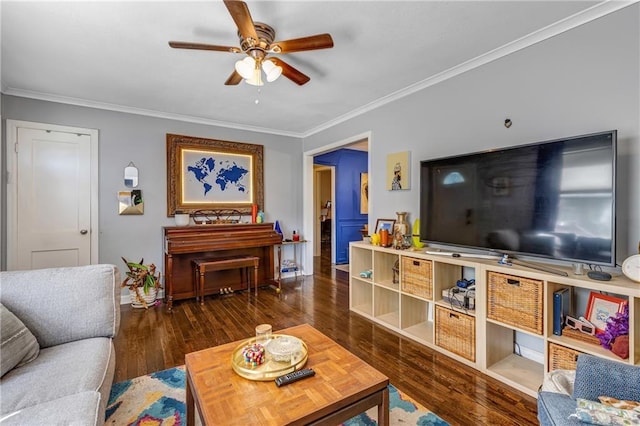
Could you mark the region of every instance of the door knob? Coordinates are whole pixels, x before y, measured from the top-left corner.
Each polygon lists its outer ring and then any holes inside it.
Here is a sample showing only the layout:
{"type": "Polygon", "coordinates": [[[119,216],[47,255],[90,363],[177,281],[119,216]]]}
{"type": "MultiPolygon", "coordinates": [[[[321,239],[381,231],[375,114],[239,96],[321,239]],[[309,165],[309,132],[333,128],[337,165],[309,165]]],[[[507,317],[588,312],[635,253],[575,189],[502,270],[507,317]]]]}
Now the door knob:
{"type": "Polygon", "coordinates": [[[83,235],[87,234],[88,232],[89,231],[85,229],[81,229],[83,230],[80,230],[80,234],[83,235]]]}

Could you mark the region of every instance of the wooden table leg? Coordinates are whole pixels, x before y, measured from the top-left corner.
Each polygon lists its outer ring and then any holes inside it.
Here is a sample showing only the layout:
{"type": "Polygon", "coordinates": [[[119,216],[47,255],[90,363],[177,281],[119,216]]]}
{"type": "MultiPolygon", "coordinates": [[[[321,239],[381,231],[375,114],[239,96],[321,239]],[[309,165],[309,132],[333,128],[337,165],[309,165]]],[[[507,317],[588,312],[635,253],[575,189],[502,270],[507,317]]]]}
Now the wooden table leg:
{"type": "Polygon", "coordinates": [[[383,426],[389,426],[389,391],[388,387],[384,387],[386,388],[382,391],[382,401],[380,405],[378,405],[378,425],[383,426]]]}
{"type": "Polygon", "coordinates": [[[191,426],[195,424],[195,408],[194,399],[191,387],[189,378],[187,376],[186,385],[186,425],[191,426]]]}

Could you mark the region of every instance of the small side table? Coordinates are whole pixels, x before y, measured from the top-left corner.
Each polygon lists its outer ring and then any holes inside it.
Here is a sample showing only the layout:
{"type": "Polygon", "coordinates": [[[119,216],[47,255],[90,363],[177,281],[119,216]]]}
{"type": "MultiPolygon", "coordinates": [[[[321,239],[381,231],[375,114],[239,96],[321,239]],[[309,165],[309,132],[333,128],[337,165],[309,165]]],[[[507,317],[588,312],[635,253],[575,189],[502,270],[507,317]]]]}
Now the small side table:
{"type": "Polygon", "coordinates": [[[281,292],[282,268],[282,246],[293,246],[293,250],[294,262],[296,265],[296,269],[293,271],[297,280],[298,272],[302,272],[301,266],[298,262],[298,257],[297,252],[299,247],[301,248],[308,240],[300,240],[298,241],[283,241],[277,245],[278,278],[278,287],[276,291],[279,293],[281,292]]]}

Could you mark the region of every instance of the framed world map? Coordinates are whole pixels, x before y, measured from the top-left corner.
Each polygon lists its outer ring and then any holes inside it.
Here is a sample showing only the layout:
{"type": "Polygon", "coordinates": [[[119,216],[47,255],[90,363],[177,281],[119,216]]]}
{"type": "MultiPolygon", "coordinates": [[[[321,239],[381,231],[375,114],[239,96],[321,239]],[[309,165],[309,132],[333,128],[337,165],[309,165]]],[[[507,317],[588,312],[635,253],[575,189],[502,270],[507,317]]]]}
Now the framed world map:
{"type": "Polygon", "coordinates": [[[263,145],[218,140],[171,134],[167,134],[167,216],[174,216],[176,211],[192,214],[195,210],[212,209],[235,209],[244,214],[251,214],[252,205],[257,204],[260,209],[264,210],[263,171],[263,145]]]}

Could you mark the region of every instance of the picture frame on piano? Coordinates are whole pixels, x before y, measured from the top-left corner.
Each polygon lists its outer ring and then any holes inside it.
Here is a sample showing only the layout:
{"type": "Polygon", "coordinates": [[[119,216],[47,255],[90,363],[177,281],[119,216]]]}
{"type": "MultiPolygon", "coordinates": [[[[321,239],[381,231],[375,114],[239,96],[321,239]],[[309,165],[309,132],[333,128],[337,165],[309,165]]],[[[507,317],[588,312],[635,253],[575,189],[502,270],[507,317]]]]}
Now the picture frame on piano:
{"type": "Polygon", "coordinates": [[[244,214],[251,214],[253,204],[257,204],[264,211],[263,164],[263,145],[211,139],[172,134],[166,134],[167,162],[167,217],[174,216],[176,210],[191,214],[197,210],[234,209],[244,214]]]}

